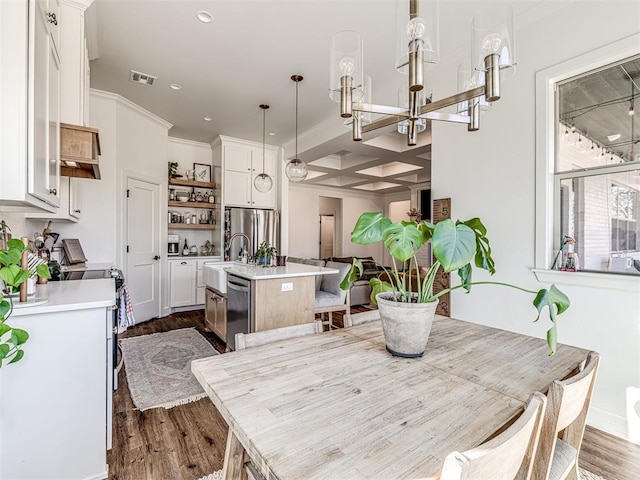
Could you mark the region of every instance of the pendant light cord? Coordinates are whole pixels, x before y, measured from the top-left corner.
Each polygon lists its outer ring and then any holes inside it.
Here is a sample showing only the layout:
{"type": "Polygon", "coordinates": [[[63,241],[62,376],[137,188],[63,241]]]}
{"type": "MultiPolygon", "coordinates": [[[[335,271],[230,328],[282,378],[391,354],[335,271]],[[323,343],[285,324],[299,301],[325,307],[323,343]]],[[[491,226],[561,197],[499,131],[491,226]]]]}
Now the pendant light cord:
{"type": "Polygon", "coordinates": [[[263,170],[263,175],[265,172],[265,145],[266,139],[265,135],[266,127],[266,109],[263,109],[263,170]]]}
{"type": "Polygon", "coordinates": [[[296,83],[296,91],[295,112],[296,117],[295,128],[295,158],[297,161],[298,157],[298,86],[299,82],[297,80],[296,83]]]}

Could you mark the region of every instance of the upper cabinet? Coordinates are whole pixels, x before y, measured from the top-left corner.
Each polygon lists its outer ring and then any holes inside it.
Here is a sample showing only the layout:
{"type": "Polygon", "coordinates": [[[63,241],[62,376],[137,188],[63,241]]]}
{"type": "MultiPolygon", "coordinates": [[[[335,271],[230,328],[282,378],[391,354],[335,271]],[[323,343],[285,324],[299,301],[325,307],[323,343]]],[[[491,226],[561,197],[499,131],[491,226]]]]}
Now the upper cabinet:
{"type": "Polygon", "coordinates": [[[58,48],[60,24],[58,0],[0,1],[0,116],[0,205],[54,211],[60,204],[59,90],[61,65],[58,48]]]}
{"type": "Polygon", "coordinates": [[[263,145],[221,136],[219,145],[214,150],[214,156],[218,148],[220,152],[223,174],[223,181],[222,185],[224,202],[225,206],[273,209],[277,209],[277,198],[276,193],[278,188],[277,169],[278,147],[267,145],[264,149],[264,168],[263,164],[263,145]],[[273,187],[267,192],[263,193],[258,191],[254,185],[254,179],[264,171],[273,179],[273,187]]]}

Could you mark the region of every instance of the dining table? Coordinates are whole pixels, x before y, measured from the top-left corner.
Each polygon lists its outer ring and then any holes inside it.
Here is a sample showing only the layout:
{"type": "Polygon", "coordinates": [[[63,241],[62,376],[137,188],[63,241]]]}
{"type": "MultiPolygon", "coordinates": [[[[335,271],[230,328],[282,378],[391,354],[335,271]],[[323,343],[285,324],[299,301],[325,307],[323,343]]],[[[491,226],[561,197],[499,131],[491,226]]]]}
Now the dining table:
{"type": "Polygon", "coordinates": [[[381,321],[377,321],[196,360],[191,363],[192,371],[229,426],[223,470],[224,479],[242,478],[245,461],[255,476],[283,480],[316,479],[438,479],[446,456],[453,451],[465,451],[486,441],[515,419],[523,410],[532,392],[546,392],[552,380],[565,378],[578,370],[586,359],[588,350],[561,344],[551,356],[545,340],[509,331],[436,315],[424,355],[419,358],[395,357],[386,351],[381,321]]]}

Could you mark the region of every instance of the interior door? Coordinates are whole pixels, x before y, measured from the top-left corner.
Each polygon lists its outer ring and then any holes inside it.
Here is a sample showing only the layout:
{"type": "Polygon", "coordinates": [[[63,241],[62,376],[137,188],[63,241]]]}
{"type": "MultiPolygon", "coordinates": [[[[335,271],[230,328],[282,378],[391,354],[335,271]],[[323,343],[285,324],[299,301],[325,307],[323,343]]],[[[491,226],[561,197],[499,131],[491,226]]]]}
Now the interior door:
{"type": "Polygon", "coordinates": [[[320,239],[319,258],[323,259],[335,256],[334,255],[335,222],[334,215],[320,215],[320,239]]]}
{"type": "Polygon", "coordinates": [[[133,306],[136,323],[159,317],[160,309],[160,238],[161,234],[160,223],[160,185],[132,178],[127,178],[126,235],[126,256],[125,281],[128,286],[133,306]]]}

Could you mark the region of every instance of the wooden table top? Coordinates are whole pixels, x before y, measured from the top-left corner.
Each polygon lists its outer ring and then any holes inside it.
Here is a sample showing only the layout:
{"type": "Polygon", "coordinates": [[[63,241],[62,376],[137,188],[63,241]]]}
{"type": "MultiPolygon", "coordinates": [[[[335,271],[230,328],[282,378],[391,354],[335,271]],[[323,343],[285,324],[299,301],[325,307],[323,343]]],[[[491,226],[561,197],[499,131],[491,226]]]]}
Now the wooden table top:
{"type": "Polygon", "coordinates": [[[463,451],[478,445],[521,411],[531,392],[535,390],[545,392],[550,382],[568,375],[586,358],[586,350],[559,344],[556,355],[550,357],[544,340],[444,317],[436,316],[424,357],[417,359],[392,357],[386,350],[380,321],[193,361],[192,370],[264,478],[293,479],[343,479],[438,478],[445,456],[453,450],[463,451]]]}

